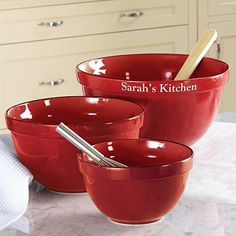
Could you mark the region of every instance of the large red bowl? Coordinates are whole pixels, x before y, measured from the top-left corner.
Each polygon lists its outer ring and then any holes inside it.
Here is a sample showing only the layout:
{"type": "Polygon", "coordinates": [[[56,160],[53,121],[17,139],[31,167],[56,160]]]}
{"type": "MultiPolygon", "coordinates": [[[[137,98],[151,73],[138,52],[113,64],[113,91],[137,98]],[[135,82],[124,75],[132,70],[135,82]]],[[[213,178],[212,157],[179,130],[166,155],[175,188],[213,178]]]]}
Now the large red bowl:
{"type": "Polygon", "coordinates": [[[87,61],[80,64],[76,68],[78,80],[82,85],[84,94],[90,96],[106,96],[120,98],[142,104],[145,108],[145,113],[144,124],[141,130],[141,137],[146,138],[154,138],[175,141],[189,145],[197,141],[207,130],[215,116],[219,106],[223,91],[223,88],[228,79],[229,66],[225,62],[210,58],[204,58],[189,80],[183,81],[174,81],[174,78],[186,59],[188,55],[176,54],[135,54],[131,55],[126,55],[106,57],[87,61]]]}
{"type": "Polygon", "coordinates": [[[119,138],[137,138],[139,134],[139,130],[143,122],[143,115],[144,111],[141,106],[133,103],[116,99],[102,98],[76,97],[63,97],[47,98],[39,100],[26,102],[9,108],[6,112],[6,123],[8,128],[11,132],[17,153],[21,161],[32,173],[35,179],[47,188],[54,191],[61,192],[82,192],[86,191],[82,175],[78,170],[77,157],[78,149],[58,134],[55,130],[56,126],[62,121],[85,139],[92,144],[119,138]]]}
{"type": "Polygon", "coordinates": [[[184,190],[189,171],[192,167],[193,152],[190,148],[181,144],[165,141],[157,141],[141,139],[131,140],[115,140],[112,142],[107,142],[94,145],[98,150],[106,156],[128,165],[128,168],[115,168],[99,166],[95,164],[85,155],[78,157],[79,165],[84,177],[87,190],[89,195],[97,207],[106,215],[114,221],[127,224],[142,224],[157,221],[173,208],[180,198],[184,190]]]}

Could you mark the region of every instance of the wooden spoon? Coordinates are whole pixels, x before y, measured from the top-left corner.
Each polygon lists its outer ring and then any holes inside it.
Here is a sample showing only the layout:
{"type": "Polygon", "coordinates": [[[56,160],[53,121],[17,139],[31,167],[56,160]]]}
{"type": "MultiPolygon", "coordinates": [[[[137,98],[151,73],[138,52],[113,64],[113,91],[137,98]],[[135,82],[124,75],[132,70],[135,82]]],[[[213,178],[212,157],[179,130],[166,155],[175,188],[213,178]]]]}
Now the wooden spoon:
{"type": "Polygon", "coordinates": [[[189,55],[185,62],[179,71],[174,80],[185,80],[189,79],[191,75],[202,59],[206,54],[216,39],[217,37],[217,33],[215,29],[209,29],[203,33],[192,51],[189,55]]]}

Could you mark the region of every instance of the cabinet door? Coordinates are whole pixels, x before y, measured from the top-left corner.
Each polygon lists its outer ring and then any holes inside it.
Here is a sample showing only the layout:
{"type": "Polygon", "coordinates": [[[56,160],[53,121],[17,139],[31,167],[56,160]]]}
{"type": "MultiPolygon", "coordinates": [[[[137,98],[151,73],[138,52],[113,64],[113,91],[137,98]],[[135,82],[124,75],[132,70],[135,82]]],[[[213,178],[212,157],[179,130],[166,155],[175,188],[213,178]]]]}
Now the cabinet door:
{"type": "Polygon", "coordinates": [[[188,30],[187,26],[180,26],[174,27],[118,33],[83,37],[78,37],[56,40],[43,41],[21,44],[16,44],[0,46],[0,96],[1,100],[0,109],[0,127],[4,127],[4,122],[3,118],[4,112],[8,107],[18,103],[34,99],[53,96],[74,95],[82,95],[80,84],[76,81],[75,68],[76,64],[86,59],[102,56],[127,53],[164,52],[187,52],[188,46],[188,30]],[[54,86],[43,84],[52,81],[57,81],[64,80],[64,82],[54,86]]]}
{"type": "Polygon", "coordinates": [[[198,37],[208,28],[215,28],[218,33],[218,43],[214,44],[208,54],[210,57],[214,57],[229,63],[230,67],[230,78],[229,82],[225,88],[219,111],[221,112],[232,111],[236,111],[236,95],[235,91],[236,87],[236,81],[234,78],[236,75],[236,52],[235,48],[236,38],[236,14],[236,0],[209,0],[205,1],[198,1],[198,37]]]}
{"type": "Polygon", "coordinates": [[[229,82],[225,88],[224,93],[221,104],[220,110],[221,112],[230,111],[235,111],[236,109],[236,92],[235,94],[236,86],[236,79],[235,81],[236,73],[236,51],[235,47],[236,41],[236,20],[234,21],[225,22],[219,23],[210,23],[209,26],[210,28],[214,28],[217,30],[218,34],[218,44],[213,45],[209,53],[209,56],[217,58],[226,62],[229,63],[230,67],[230,78],[229,82]]]}

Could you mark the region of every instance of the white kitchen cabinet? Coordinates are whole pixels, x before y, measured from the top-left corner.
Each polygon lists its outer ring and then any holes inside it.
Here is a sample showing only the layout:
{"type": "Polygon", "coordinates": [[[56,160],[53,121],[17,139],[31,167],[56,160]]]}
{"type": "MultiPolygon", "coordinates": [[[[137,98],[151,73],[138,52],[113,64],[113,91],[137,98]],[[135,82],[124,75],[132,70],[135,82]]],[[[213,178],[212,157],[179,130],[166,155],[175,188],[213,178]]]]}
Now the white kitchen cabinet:
{"type": "Polygon", "coordinates": [[[0,57],[1,95],[2,99],[1,106],[1,123],[3,128],[4,121],[3,118],[4,112],[8,107],[20,102],[26,101],[43,97],[69,95],[82,95],[81,87],[76,80],[75,69],[76,64],[86,59],[101,56],[125,53],[146,52],[187,52],[187,32],[188,34],[187,26],[181,26],[179,27],[161,28],[127,32],[108,34],[97,35],[84,37],[76,37],[57,40],[48,40],[40,42],[33,42],[25,44],[16,44],[0,46],[0,57]],[[58,85],[53,86],[44,84],[51,81],[59,81],[58,85]],[[184,40],[176,35],[185,35],[184,40]],[[61,79],[64,82],[60,83],[61,79]]]}
{"type": "Polygon", "coordinates": [[[195,15],[192,7],[196,2],[168,0],[96,0],[50,0],[46,1],[40,0],[0,0],[0,119],[0,129],[5,128],[4,115],[6,109],[15,104],[26,101],[45,97],[69,95],[82,95],[80,84],[76,80],[75,67],[79,62],[91,58],[110,55],[129,53],[162,52],[173,52],[186,53],[196,40],[195,15]]]}
{"type": "Polygon", "coordinates": [[[220,112],[235,111],[236,109],[236,92],[235,94],[236,86],[236,79],[235,81],[236,73],[236,51],[235,47],[236,43],[236,0],[215,0],[201,1],[199,0],[199,21],[198,23],[199,35],[207,28],[215,28],[218,33],[218,41],[213,46],[209,52],[208,56],[214,57],[229,63],[230,67],[230,78],[229,82],[226,86],[224,92],[220,108],[220,112]]]}

